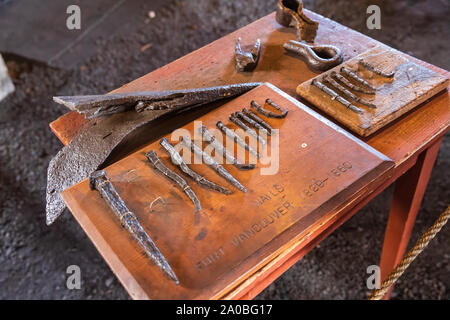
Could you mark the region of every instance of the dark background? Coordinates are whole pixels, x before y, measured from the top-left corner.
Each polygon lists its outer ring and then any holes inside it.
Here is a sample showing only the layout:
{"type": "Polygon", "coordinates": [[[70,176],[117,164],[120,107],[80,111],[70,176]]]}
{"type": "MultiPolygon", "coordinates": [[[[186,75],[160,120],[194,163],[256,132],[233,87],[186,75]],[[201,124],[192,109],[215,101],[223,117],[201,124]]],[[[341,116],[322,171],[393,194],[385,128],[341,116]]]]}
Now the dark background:
{"type": "MultiPolygon", "coordinates": [[[[238,0],[186,0],[181,1],[164,1],[164,6],[143,2],[136,7],[137,16],[122,16],[126,34],[116,31],[97,35],[86,44],[76,44],[90,46],[69,66],[49,66],[44,58],[25,59],[10,48],[3,53],[16,88],[15,92],[0,103],[0,299],[130,299],[127,294],[72,216],[67,212],[51,227],[45,226],[45,195],[47,164],[62,146],[47,125],[68,110],[52,102],[52,96],[101,93],[107,92],[151,71],[275,10],[275,1],[238,0]],[[80,265],[82,273],[82,290],[68,290],[65,285],[67,267],[73,264],[80,265]],[[157,16],[151,20],[148,16],[148,10],[154,10],[157,16]]],[[[366,269],[368,265],[378,264],[392,192],[391,186],[259,295],[258,299],[366,299],[368,292],[366,285],[366,269]]],[[[407,53],[448,70],[449,66],[449,2],[445,0],[413,1],[403,0],[399,1],[304,0],[305,7],[377,39],[407,53]],[[366,27],[366,9],[369,4],[379,4],[382,10],[382,29],[369,31],[366,27]]],[[[450,240],[450,227],[446,226],[401,278],[392,296],[395,299],[450,299],[450,254],[448,247],[450,240]]],[[[429,227],[448,204],[450,198],[449,141],[448,134],[443,143],[413,232],[412,243],[429,227]]],[[[0,15],[11,5],[22,0],[4,1],[0,2],[0,15]]],[[[13,36],[24,37],[23,33],[10,29],[1,31],[13,36]]],[[[33,35],[46,31],[35,28],[33,35]]]]}

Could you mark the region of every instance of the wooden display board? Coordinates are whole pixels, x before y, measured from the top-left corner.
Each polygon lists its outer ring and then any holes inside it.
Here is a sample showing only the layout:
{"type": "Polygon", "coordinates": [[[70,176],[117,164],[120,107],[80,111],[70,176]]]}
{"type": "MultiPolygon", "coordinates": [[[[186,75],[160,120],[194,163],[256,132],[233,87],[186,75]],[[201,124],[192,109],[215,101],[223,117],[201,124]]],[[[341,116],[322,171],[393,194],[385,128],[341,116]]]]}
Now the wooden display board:
{"type": "MultiPolygon", "coordinates": [[[[179,286],[166,278],[154,264],[145,257],[138,246],[117,219],[97,191],[90,191],[87,179],[64,191],[62,196],[68,207],[129,293],[133,298],[172,299],[207,299],[220,297],[223,293],[241,282],[294,236],[304,232],[327,213],[337,209],[372,181],[393,167],[392,161],[293,98],[268,83],[228,102],[198,119],[209,129],[215,128],[216,122],[220,120],[231,128],[236,128],[228,120],[228,115],[249,106],[251,99],[263,104],[265,98],[270,98],[283,108],[289,108],[289,113],[285,119],[264,119],[279,131],[279,169],[275,175],[261,175],[261,168],[270,166],[258,163],[254,170],[240,171],[228,164],[224,164],[225,168],[247,188],[248,192],[244,193],[234,188],[203,163],[191,165],[193,169],[210,180],[229,188],[233,193],[228,196],[203,188],[182,174],[172,163],[159,144],[159,139],[105,169],[112,183],[167,259],[180,280],[179,286]],[[196,216],[193,205],[181,189],[153,168],[146,158],[145,153],[154,149],[164,164],[185,178],[197,195],[203,207],[201,213],[196,216]],[[151,203],[159,197],[163,198],[151,207],[151,203]]],[[[268,151],[274,160],[276,150],[272,150],[270,137],[268,151]]],[[[193,122],[182,127],[193,134],[193,122]]]]}
{"type": "MultiPolygon", "coordinates": [[[[384,45],[379,45],[320,75],[301,84],[297,88],[297,93],[303,98],[361,136],[368,136],[447,88],[449,84],[449,79],[427,68],[412,62],[399,52],[384,45]],[[377,89],[374,95],[350,91],[361,98],[375,105],[376,109],[370,108],[347,98],[342,93],[331,87],[336,92],[363,111],[362,114],[355,113],[317,88],[310,84],[315,79],[321,80],[325,76],[334,71],[338,73],[342,66],[350,69],[377,89]],[[395,76],[391,79],[380,76],[358,64],[360,59],[386,72],[395,71],[395,76]]],[[[358,82],[351,81],[355,86],[358,82]]]]}

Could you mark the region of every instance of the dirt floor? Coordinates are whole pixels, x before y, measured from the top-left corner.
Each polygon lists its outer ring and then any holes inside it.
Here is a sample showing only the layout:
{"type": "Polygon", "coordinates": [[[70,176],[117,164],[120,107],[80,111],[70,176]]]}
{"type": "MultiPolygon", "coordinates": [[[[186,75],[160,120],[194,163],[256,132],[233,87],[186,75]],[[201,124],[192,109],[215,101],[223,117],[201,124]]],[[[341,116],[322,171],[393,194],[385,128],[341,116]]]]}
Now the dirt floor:
{"type": "MultiPolygon", "coordinates": [[[[275,7],[275,1],[248,0],[244,1],[185,0],[171,2],[167,9],[157,11],[154,19],[148,19],[146,7],[142,12],[142,18],[135,23],[136,30],[128,36],[109,39],[99,39],[97,54],[74,70],[65,71],[5,56],[17,91],[0,104],[0,299],[128,299],[130,298],[72,216],[67,212],[51,227],[45,226],[45,195],[47,164],[62,146],[47,125],[67,111],[50,100],[55,95],[89,94],[107,92],[151,71],[271,12],[275,7]],[[82,273],[82,285],[80,290],[67,290],[66,285],[66,268],[73,264],[80,266],[82,273]],[[143,50],[147,44],[152,44],[147,50],[143,50]]],[[[259,295],[258,299],[366,299],[368,292],[366,285],[366,267],[378,263],[392,192],[391,186],[259,295]]],[[[306,7],[358,30],[412,55],[449,70],[449,3],[445,0],[422,1],[398,0],[382,5],[382,30],[368,31],[365,23],[367,5],[382,1],[311,1],[304,1],[306,7]]],[[[450,293],[450,226],[446,226],[429,247],[410,267],[397,285],[393,295],[394,299],[450,299],[450,293]]],[[[445,208],[450,198],[450,140],[448,135],[444,141],[421,208],[412,238],[413,243],[445,208]]]]}

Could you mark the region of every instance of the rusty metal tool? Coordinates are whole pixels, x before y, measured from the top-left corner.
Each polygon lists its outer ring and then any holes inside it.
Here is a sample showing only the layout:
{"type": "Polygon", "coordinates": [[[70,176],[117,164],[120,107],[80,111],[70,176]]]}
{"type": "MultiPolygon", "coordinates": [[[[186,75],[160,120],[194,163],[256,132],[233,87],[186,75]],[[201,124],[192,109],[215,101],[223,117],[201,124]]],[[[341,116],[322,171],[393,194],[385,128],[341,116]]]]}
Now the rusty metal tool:
{"type": "Polygon", "coordinates": [[[267,104],[281,112],[281,114],[278,114],[265,109],[259,104],[256,101],[252,100],[250,106],[256,110],[259,113],[267,117],[272,118],[281,119],[286,117],[288,113],[288,109],[283,110],[283,109],[270,99],[268,97],[265,102],[267,104]]]}
{"type": "Polygon", "coordinates": [[[218,185],[208,180],[190,168],[186,163],[181,156],[177,151],[169,142],[166,137],[160,140],[160,144],[169,155],[173,164],[177,165],[184,173],[190,177],[199,184],[211,189],[228,195],[231,194],[231,191],[224,187],[218,185]]]}
{"type": "Polygon", "coordinates": [[[241,38],[238,38],[235,47],[235,66],[238,72],[244,72],[251,71],[255,69],[258,63],[260,56],[261,47],[261,43],[260,39],[257,39],[255,44],[250,51],[244,51],[241,47],[241,38]]]}
{"type": "Polygon", "coordinates": [[[243,108],[242,111],[242,113],[253,120],[266,129],[269,135],[271,135],[273,128],[267,123],[259,117],[253,112],[252,111],[245,108],[243,108]]]}
{"type": "Polygon", "coordinates": [[[388,73],[384,71],[377,68],[371,64],[361,59],[359,61],[358,59],[358,64],[370,71],[382,77],[389,78],[393,78],[395,74],[395,71],[392,71],[388,73]]]}
{"type": "Polygon", "coordinates": [[[271,133],[270,132],[256,121],[246,115],[242,112],[240,111],[238,111],[234,113],[237,117],[246,122],[253,127],[264,133],[265,135],[269,135],[270,137],[271,133]]]}
{"type": "Polygon", "coordinates": [[[239,145],[247,150],[257,158],[261,158],[257,151],[247,144],[244,139],[243,139],[232,130],[230,129],[220,121],[219,120],[216,124],[216,125],[223,133],[234,141],[239,145]]]}
{"type": "Polygon", "coordinates": [[[189,185],[184,179],[164,165],[157,155],[155,151],[151,149],[146,155],[147,159],[151,162],[156,169],[162,173],[168,178],[176,183],[190,199],[194,204],[196,212],[198,212],[201,210],[201,206],[200,202],[195,193],[189,185]]]}
{"type": "Polygon", "coordinates": [[[374,92],[376,91],[376,88],[372,86],[372,85],[362,78],[357,75],[356,73],[349,69],[343,66],[340,68],[340,72],[348,77],[354,81],[360,84],[374,92]]]}
{"type": "Polygon", "coordinates": [[[244,130],[247,133],[252,136],[259,141],[262,145],[266,145],[267,143],[267,141],[254,130],[252,129],[239,119],[237,115],[234,113],[233,113],[229,116],[229,120],[237,126],[244,130]]]}
{"type": "Polygon", "coordinates": [[[314,79],[311,83],[312,86],[314,86],[329,96],[331,100],[335,100],[337,101],[352,111],[356,113],[362,113],[363,111],[359,108],[355,106],[347,100],[331,89],[325,85],[320,81],[316,79],[314,79]]]}
{"type": "Polygon", "coordinates": [[[160,269],[166,276],[178,285],[179,281],[176,275],[163,255],[147,233],[142,227],[134,213],[130,211],[108,178],[105,171],[99,170],[90,174],[89,179],[89,183],[91,190],[97,190],[114,213],[119,219],[122,225],[133,237],[138,243],[145,253],[160,269]]]}
{"type": "Polygon", "coordinates": [[[215,171],[229,182],[235,187],[244,193],[247,192],[246,188],[238,181],[222,166],[215,161],[212,157],[207,154],[199,147],[192,141],[188,137],[183,137],[182,140],[183,144],[187,147],[198,157],[207,165],[215,171]]]}
{"type": "Polygon", "coordinates": [[[331,78],[336,79],[334,80],[338,81],[346,86],[356,92],[360,92],[361,93],[374,95],[375,93],[375,91],[368,89],[355,85],[352,83],[346,78],[339,73],[337,73],[334,71],[333,70],[330,74],[331,78]]]}
{"type": "Polygon", "coordinates": [[[87,114],[106,115],[96,119],[92,119],[81,132],[50,161],[48,170],[47,189],[46,222],[48,226],[53,223],[66,207],[59,193],[86,178],[92,172],[98,169],[109,156],[114,148],[127,136],[137,129],[149,124],[155,121],[164,115],[180,113],[190,109],[223,99],[238,96],[262,84],[260,83],[243,83],[216,87],[162,92],[147,92],[143,95],[131,93],[96,96],[88,96],[83,98],[59,97],[58,101],[77,111],[87,114]],[[141,112],[135,112],[127,102],[132,102],[136,104],[143,100],[143,96],[147,97],[144,102],[149,103],[149,107],[168,105],[169,107],[162,110],[149,110],[141,112]],[[117,112],[124,109],[119,107],[122,102],[127,104],[128,112],[117,112]],[[113,110],[118,113],[110,114],[113,110]]]}
{"type": "Polygon", "coordinates": [[[334,89],[340,91],[345,97],[349,99],[357,102],[370,108],[376,108],[376,105],[373,104],[357,96],[338,83],[338,82],[329,76],[323,76],[322,81],[330,86],[334,89]]]}
{"type": "Polygon", "coordinates": [[[247,164],[239,162],[233,155],[229,153],[227,149],[219,142],[217,140],[207,129],[204,125],[199,128],[199,130],[203,137],[206,142],[210,143],[218,153],[223,154],[229,163],[233,164],[235,167],[241,170],[250,170],[255,168],[255,164],[247,164]]]}
{"type": "Polygon", "coordinates": [[[292,40],[282,45],[286,50],[300,56],[301,59],[305,61],[308,66],[313,69],[321,71],[325,71],[334,67],[342,63],[343,59],[343,55],[341,50],[337,47],[333,45],[311,45],[297,41],[292,40]]]}

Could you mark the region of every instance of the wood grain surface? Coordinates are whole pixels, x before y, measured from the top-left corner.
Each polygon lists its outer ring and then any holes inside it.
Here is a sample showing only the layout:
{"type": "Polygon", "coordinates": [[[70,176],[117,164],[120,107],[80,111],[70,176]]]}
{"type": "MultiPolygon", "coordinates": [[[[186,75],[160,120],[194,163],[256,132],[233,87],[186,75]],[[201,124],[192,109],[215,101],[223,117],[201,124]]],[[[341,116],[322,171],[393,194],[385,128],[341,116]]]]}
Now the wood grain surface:
{"type": "MultiPolygon", "coordinates": [[[[369,136],[381,128],[440,92],[446,89],[449,84],[449,79],[425,67],[419,65],[402,56],[399,52],[388,47],[380,45],[365,52],[336,67],[335,67],[322,74],[297,86],[297,93],[312,104],[326,113],[351,130],[364,137],[369,136]],[[358,102],[353,101],[331,86],[327,86],[362,110],[361,115],[354,112],[311,84],[314,79],[320,80],[334,72],[339,73],[342,66],[356,73],[361,78],[370,83],[376,90],[374,95],[361,93],[350,90],[355,95],[376,106],[376,108],[370,108],[358,102]],[[377,75],[358,64],[360,59],[388,73],[394,70],[395,76],[391,79],[377,75]]],[[[359,84],[351,80],[354,85],[359,84]]]]}
{"type": "MultiPolygon", "coordinates": [[[[162,275],[156,267],[149,262],[129,236],[96,191],[90,191],[86,180],[64,191],[62,195],[71,211],[97,246],[107,242],[112,252],[100,251],[132,296],[157,299],[166,298],[211,298],[255,267],[253,261],[262,261],[286,242],[282,234],[294,225],[301,226],[303,232],[325,214],[343,204],[360,189],[376,177],[393,167],[392,161],[366,145],[297,101],[267,84],[235,99],[196,120],[213,132],[217,121],[221,120],[233,129],[233,125],[227,119],[229,114],[249,105],[252,99],[262,103],[268,97],[290,112],[284,120],[266,119],[274,128],[279,129],[279,138],[270,137],[268,151],[253,171],[239,171],[230,164],[224,164],[225,168],[248,189],[247,193],[240,192],[217,175],[205,164],[193,164],[192,168],[210,180],[230,188],[234,192],[229,196],[208,190],[187,179],[201,202],[203,209],[197,217],[193,204],[180,189],[152,167],[146,159],[145,152],[155,150],[166,166],[181,174],[171,162],[157,140],[139,151],[106,168],[108,175],[121,196],[155,241],[178,275],[181,283],[178,287],[162,275]],[[265,175],[261,168],[279,168],[265,175]],[[135,279],[137,285],[127,283],[128,275],[135,279]],[[273,143],[279,139],[279,155],[273,143]],[[114,265],[114,259],[120,260],[121,267],[114,265]],[[151,206],[152,201],[159,198],[163,200],[151,206]],[[83,222],[89,218],[89,225],[83,222]],[[92,233],[94,228],[99,234],[92,233]]],[[[183,127],[192,137],[200,124],[192,122],[183,127]]],[[[171,141],[170,133],[167,138],[171,141]]]]}

